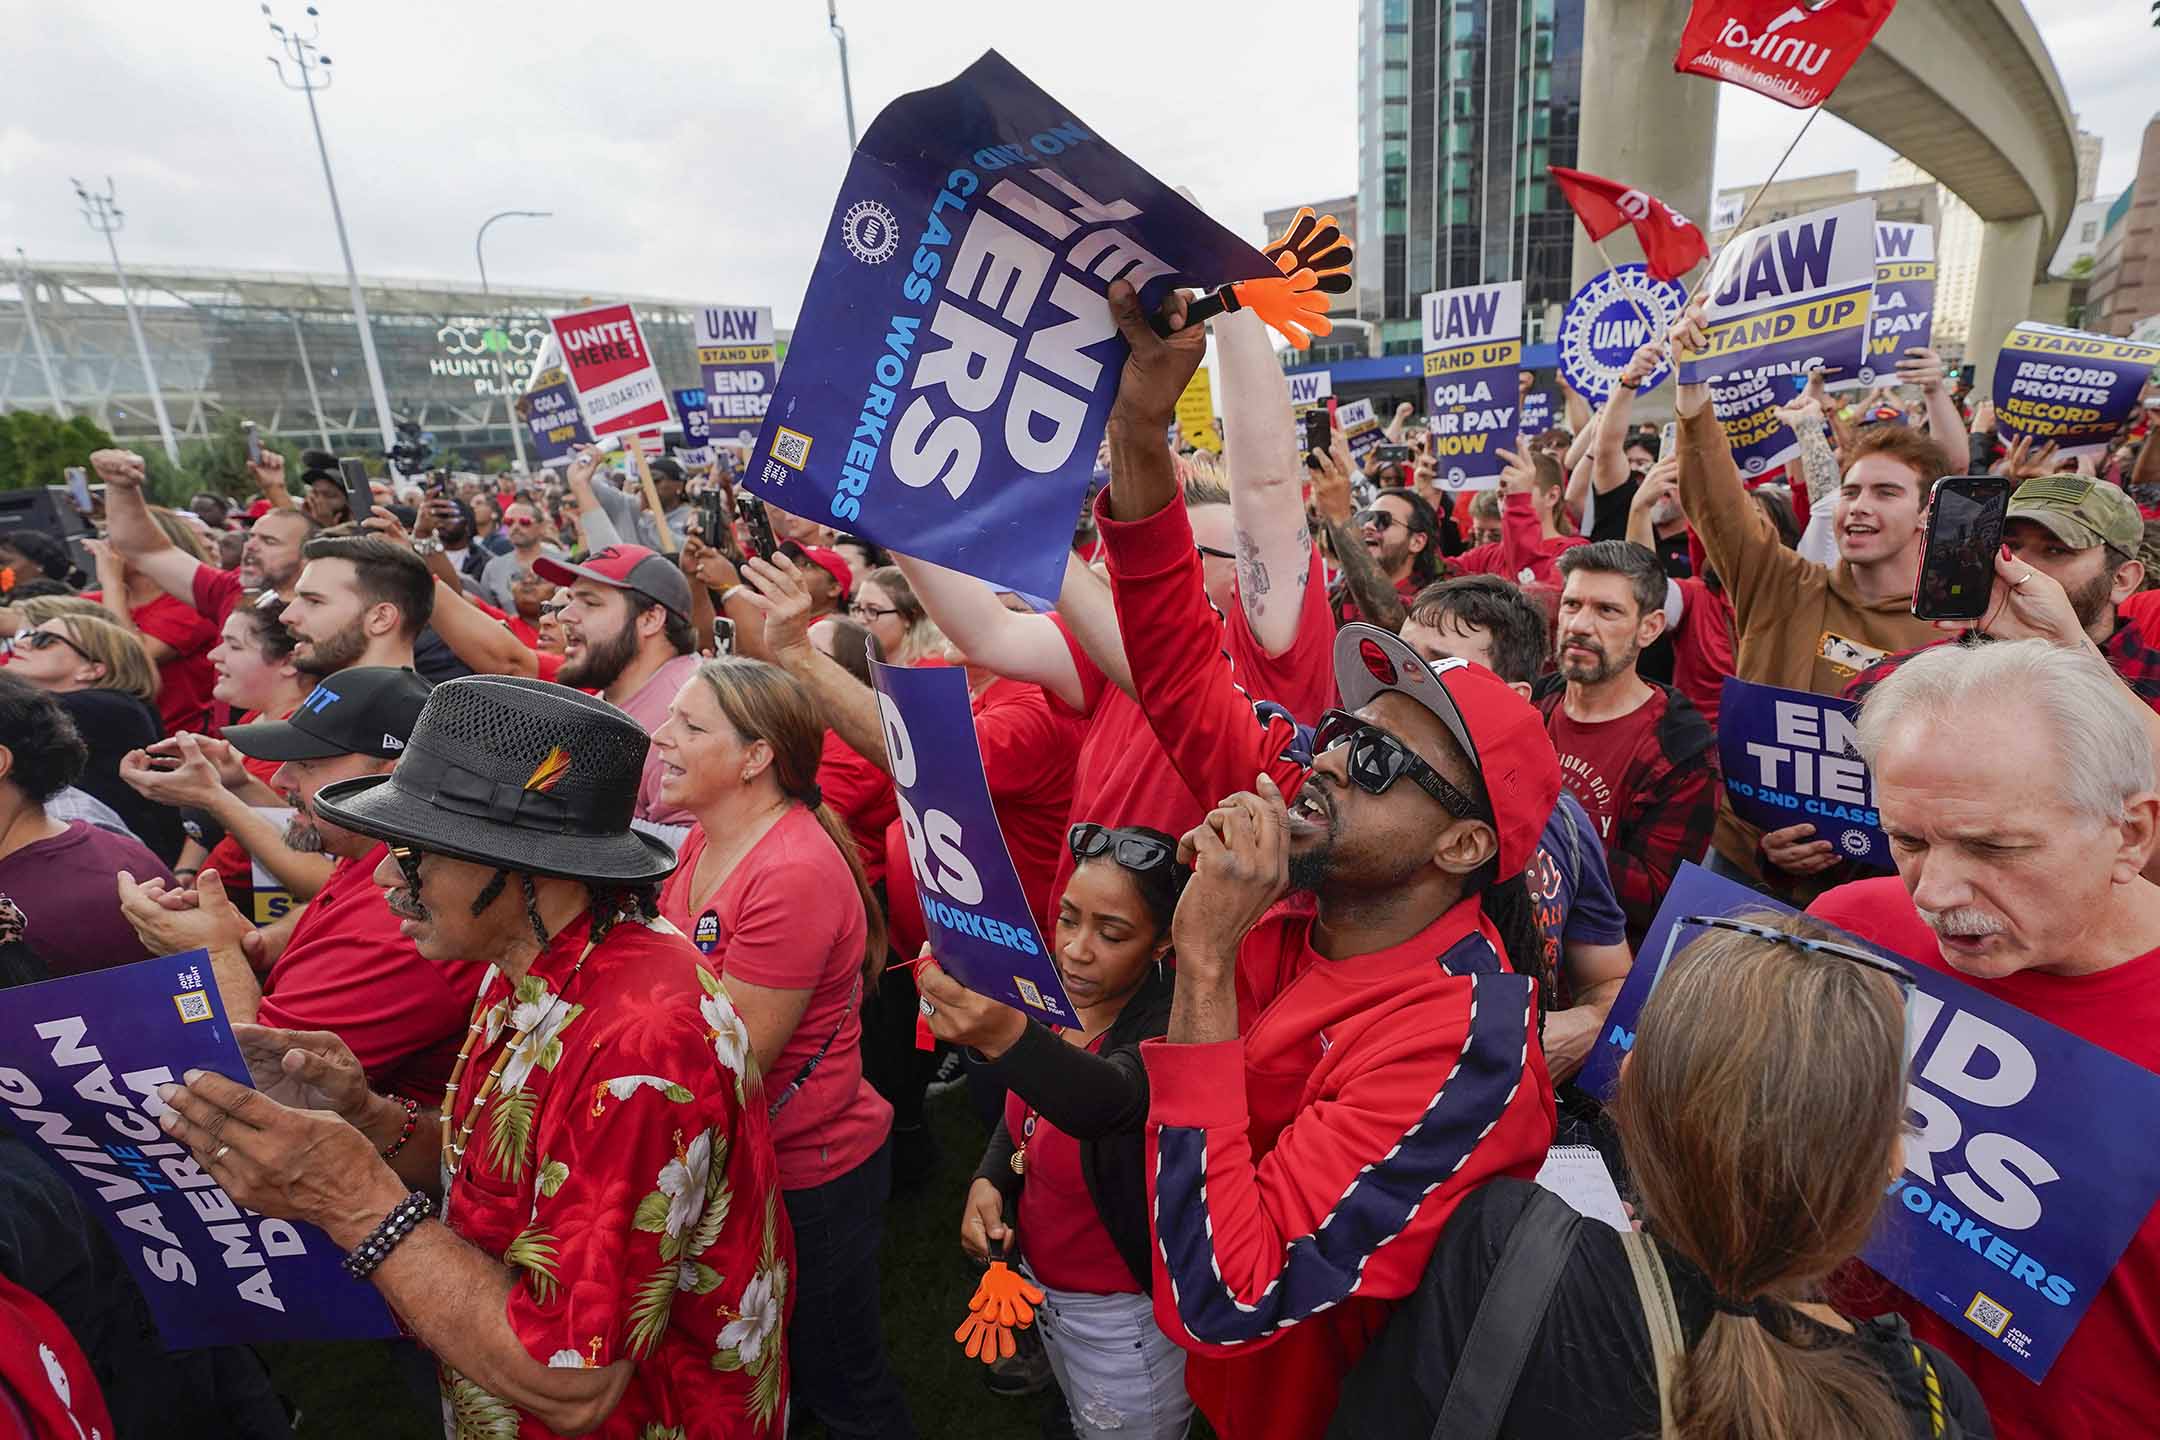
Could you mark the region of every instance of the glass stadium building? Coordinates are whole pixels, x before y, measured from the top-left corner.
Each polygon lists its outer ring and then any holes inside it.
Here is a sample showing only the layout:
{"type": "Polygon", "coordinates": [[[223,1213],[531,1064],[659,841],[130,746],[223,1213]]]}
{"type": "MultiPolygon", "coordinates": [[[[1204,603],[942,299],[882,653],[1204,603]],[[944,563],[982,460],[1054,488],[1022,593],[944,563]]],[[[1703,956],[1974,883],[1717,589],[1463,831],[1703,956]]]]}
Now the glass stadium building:
{"type": "MultiPolygon", "coordinates": [[[[345,278],[326,274],[142,267],[127,271],[173,428],[181,439],[208,434],[224,416],[237,416],[302,446],[373,455],[382,445],[345,278]]],[[[696,311],[706,302],[638,295],[586,295],[567,291],[503,289],[484,295],[473,285],[445,281],[362,278],[372,329],[394,420],[416,420],[441,453],[470,464],[511,453],[509,399],[523,390],[548,336],[547,316],[617,299],[633,302],[669,388],[699,385],[693,342],[696,311]]],[[[90,415],[117,437],[137,445],[158,443],[155,416],[114,276],[107,264],[31,262],[0,269],[0,408],[90,415]]]]}

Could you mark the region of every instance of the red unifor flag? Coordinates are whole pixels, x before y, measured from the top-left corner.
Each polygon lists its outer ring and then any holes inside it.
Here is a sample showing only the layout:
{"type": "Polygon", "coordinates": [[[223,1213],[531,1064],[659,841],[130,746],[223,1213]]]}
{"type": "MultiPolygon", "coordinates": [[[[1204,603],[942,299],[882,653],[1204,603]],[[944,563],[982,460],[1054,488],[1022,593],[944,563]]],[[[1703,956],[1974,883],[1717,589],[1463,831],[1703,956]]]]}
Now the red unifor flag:
{"type": "Polygon", "coordinates": [[[1644,191],[1582,171],[1551,165],[1548,171],[1595,242],[1624,226],[1632,226],[1645,256],[1646,267],[1654,279],[1675,281],[1709,256],[1709,247],[1700,229],[1684,215],[1644,191]]]}
{"type": "Polygon", "coordinates": [[[1675,71],[1734,83],[1794,108],[1807,109],[1823,104],[1888,19],[1896,0],[1695,0],[1674,63],[1675,71]]]}

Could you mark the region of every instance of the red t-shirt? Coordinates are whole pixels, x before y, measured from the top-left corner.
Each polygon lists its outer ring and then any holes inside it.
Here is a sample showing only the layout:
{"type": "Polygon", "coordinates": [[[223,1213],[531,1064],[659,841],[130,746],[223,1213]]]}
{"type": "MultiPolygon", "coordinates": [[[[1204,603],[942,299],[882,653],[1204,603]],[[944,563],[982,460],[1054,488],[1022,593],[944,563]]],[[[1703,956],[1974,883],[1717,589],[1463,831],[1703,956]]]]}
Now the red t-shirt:
{"type": "Polygon", "coordinates": [[[0,1438],[26,1437],[30,1440],[79,1440],[89,1436],[112,1437],[116,1432],[94,1370],[64,1321],[35,1294],[0,1275],[0,1438]]]}
{"type": "MultiPolygon", "coordinates": [[[[1628,714],[1606,722],[1584,723],[1568,717],[1564,704],[1555,706],[1546,723],[1560,762],[1562,781],[1596,822],[1600,839],[1610,846],[1616,820],[1625,813],[1636,784],[1634,773],[1639,759],[1645,752],[1647,738],[1665,709],[1655,690],[1646,702],[1628,714]]],[[[1647,750],[1654,754],[1656,746],[1649,743],[1647,750]]]]}
{"type": "MultiPolygon", "coordinates": [[[[1338,625],[1366,621],[1361,609],[1346,587],[1334,602],[1332,615],[1338,625]]],[[[1429,582],[1418,580],[1413,570],[1395,583],[1396,594],[1407,610],[1414,598],[1429,582]]]]}
{"type": "MultiPolygon", "coordinates": [[[[1079,674],[1088,726],[1079,754],[1070,822],[1150,826],[1177,837],[1199,824],[1221,795],[1197,796],[1185,783],[1139,705],[1096,666],[1061,619],[1054,614],[1079,674]]],[[[1335,702],[1332,656],[1334,628],[1317,548],[1312,554],[1297,635],[1281,656],[1269,657],[1252,635],[1239,602],[1218,620],[1221,647],[1244,698],[1279,703],[1297,720],[1310,724],[1335,702]]],[[[1116,522],[1098,502],[1098,526],[1110,548],[1113,577],[1185,562],[1193,557],[1191,525],[1181,504],[1139,522],[1116,522]]],[[[1061,845],[1050,895],[1059,896],[1073,866],[1070,856],[1061,845]]]]}
{"type": "Polygon", "coordinates": [[[828,729],[825,733],[816,779],[825,802],[842,818],[855,842],[867,881],[874,886],[887,875],[885,829],[898,818],[897,797],[890,777],[828,729]]]}
{"type": "MultiPolygon", "coordinates": [[[[253,856],[231,835],[227,833],[210,852],[202,868],[217,870],[229,899],[256,924],[268,924],[283,917],[293,898],[283,888],[258,892],[254,884],[253,856]]],[[[241,764],[250,775],[267,785],[283,762],[240,755],[241,764]]],[[[249,724],[264,719],[263,712],[255,711],[241,716],[234,724],[249,724]]],[[[288,718],[291,712],[271,718],[281,720],[288,718]]]]}
{"type": "Polygon", "coordinates": [[[375,1090],[414,1099],[426,1106],[438,1105],[468,1023],[484,967],[470,962],[432,963],[404,936],[372,877],[388,848],[379,844],[360,860],[338,859],[324,888],[307,904],[283,952],[264,981],[258,1022],[266,1026],[335,1032],[352,1049],[375,1090]]]}
{"type": "Polygon", "coordinates": [[[767,1104],[780,1098],[822,1048],[819,1065],[771,1121],[784,1189],[807,1189],[843,1176],[876,1153],[890,1129],[892,1108],[862,1076],[859,978],[868,924],[846,863],[810,810],[792,804],[710,896],[692,896],[693,878],[707,841],[701,826],[692,825],[680,848],[678,865],[660,893],[661,914],[685,934],[725,981],[812,992],[807,1007],[765,1078],[767,1104]]]}
{"type": "Polygon", "coordinates": [[[492,614],[498,615],[507,628],[529,649],[539,651],[539,636],[536,627],[515,614],[498,611],[467,595],[468,600],[492,614]]]}
{"type": "MultiPolygon", "coordinates": [[[[1025,1171],[1016,1224],[1022,1253],[1041,1283],[1053,1289],[1088,1294],[1138,1294],[1139,1286],[1103,1224],[1082,1171],[1080,1142],[1037,1114],[1017,1093],[1007,1092],[1004,1120],[1015,1144],[1025,1144],[1025,1171]]],[[[1099,1035],[1087,1048],[1099,1055],[1104,1037],[1099,1035]]]]}
{"type": "Polygon", "coordinates": [[[1731,603],[1722,590],[1712,591],[1702,579],[1688,578],[1676,580],[1684,595],[1683,617],[1672,635],[1674,660],[1673,683],[1701,712],[1714,729],[1717,719],[1724,679],[1734,674],[1733,613],[1731,603]]]}
{"type": "Polygon", "coordinates": [[[217,631],[221,631],[225,621],[242,598],[244,590],[236,572],[218,569],[199,563],[191,579],[192,604],[197,613],[217,631]]]}
{"type": "MultiPolygon", "coordinates": [[[[1920,1303],[1886,1283],[1856,1300],[1856,1310],[1873,1314],[1887,1305],[1907,1317],[1916,1336],[1943,1350],[1977,1385],[2002,1440],[2032,1440],[2073,1435],[2096,1437],[2150,1434],[2160,1406],[2160,1214],[2159,1205],[2145,1218],[2041,1385],[2035,1385],[1920,1303]]],[[[1817,898],[1808,913],[2038,1017],[2149,1070],[2160,1071],[2160,949],[2094,975],[2071,977],[2027,971],[1991,981],[1952,970],[1897,877],[1892,875],[1836,887],[1817,898]]],[[[2095,1096],[2084,1102],[2105,1104],[2109,1097],[2095,1096]]]]}
{"type": "Polygon", "coordinates": [[[1047,934],[1051,925],[1061,861],[1068,858],[1065,841],[1075,790],[1075,770],[1071,760],[1086,736],[1086,723],[1036,685],[1000,677],[971,699],[976,735],[993,810],[1029,908],[1047,934]]]}
{"type": "Polygon", "coordinates": [[[131,611],[134,622],[144,636],[161,640],[177,653],[158,667],[160,682],[157,704],[163,729],[168,736],[182,730],[207,731],[216,676],[207,654],[219,642],[222,617],[215,623],[190,606],[162,593],[131,611]]]}

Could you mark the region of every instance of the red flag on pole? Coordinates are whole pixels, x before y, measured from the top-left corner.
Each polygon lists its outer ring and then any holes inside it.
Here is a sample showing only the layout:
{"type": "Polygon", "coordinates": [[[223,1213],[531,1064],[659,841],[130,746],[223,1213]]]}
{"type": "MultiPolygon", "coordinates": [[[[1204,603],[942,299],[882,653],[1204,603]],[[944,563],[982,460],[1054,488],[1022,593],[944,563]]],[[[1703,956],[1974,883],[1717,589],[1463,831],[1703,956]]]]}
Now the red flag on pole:
{"type": "Polygon", "coordinates": [[[1632,226],[1645,256],[1646,267],[1653,277],[1666,281],[1676,280],[1710,255],[1708,245],[1700,229],[1685,216],[1644,191],[1582,171],[1551,165],[1548,171],[1594,241],[1599,241],[1623,226],[1632,226]]]}
{"type": "Polygon", "coordinates": [[[1675,70],[1736,84],[1794,108],[1809,109],[1823,104],[1889,17],[1896,0],[1695,0],[1674,63],[1675,70]]]}

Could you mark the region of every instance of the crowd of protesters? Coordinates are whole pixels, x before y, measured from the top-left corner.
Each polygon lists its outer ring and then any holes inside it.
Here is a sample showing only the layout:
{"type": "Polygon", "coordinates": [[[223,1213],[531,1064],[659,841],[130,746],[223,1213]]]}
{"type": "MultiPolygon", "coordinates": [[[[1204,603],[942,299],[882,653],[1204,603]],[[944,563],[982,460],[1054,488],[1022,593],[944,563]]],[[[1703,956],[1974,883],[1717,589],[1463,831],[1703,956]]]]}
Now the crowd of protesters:
{"type": "MultiPolygon", "coordinates": [[[[168,1129],[239,1205],[321,1226],[394,1306],[454,1435],[781,1436],[792,1413],[842,1437],[919,1434],[880,1323],[886,1200],[938,1174],[924,1095],[940,1072],[963,1079],[986,1139],[950,1210],[964,1256],[1017,1267],[1041,1303],[985,1377],[1000,1395],[1059,1388],[1058,1434],[1149,1437],[1378,1435],[1869,1437],[2143,1433],[2160,1395],[2160,1211],[2140,1229],[2043,1384],[2027,1380],[1856,1260],[1903,1160],[1906,972],[1789,915],[1720,922],[1664,973],[1608,1105],[1574,1081],[1682,863],[1696,862],[2152,1069],[2160,1067],[2160,665],[2145,534],[2160,512],[2160,451],[2140,421],[2096,464],[1993,443],[1992,417],[1919,350],[1878,393],[1807,391],[1785,410],[1802,457],[1763,480],[1743,479],[1701,386],[1677,386],[1667,450],[1638,391],[1672,346],[1699,340],[1700,308],[1633,359],[1602,408],[1567,395],[1567,427],[1522,438],[1495,492],[1450,492],[1409,405],[1387,427],[1409,461],[1353,463],[1346,436],[1307,454],[1267,332],[1249,312],[1156,331],[1122,283],[1108,302],[1131,353],[1055,607],[773,509],[766,549],[721,475],[623,468],[588,449],[540,476],[392,478],[357,517],[330,456],[251,465],[252,507],[152,505],[136,455],[97,453],[101,534],[78,554],[38,531],[8,537],[0,612],[0,961],[11,984],[202,947],[257,1084],[207,1075],[165,1091],[168,1129]],[[965,988],[929,945],[867,657],[965,672],[990,804],[1077,1016],[1058,1030],[965,988]],[[1871,878],[1806,822],[1764,832],[1734,813],[1718,772],[1718,698],[1725,677],[1862,700],[1857,728],[1898,872],[1871,878]],[[2018,481],[1984,619],[1957,634],[1910,614],[1931,484],[1970,468],[2018,481]],[[1639,1228],[1588,1223],[1530,1182],[1557,1138],[1606,1155],[1639,1228]],[[1210,332],[1224,417],[1221,455],[1164,441],[1210,332]],[[1513,1354],[1486,1318],[1532,1248],[1554,1260],[1513,1354]]],[[[76,1342],[53,1366],[102,1396],[108,1435],[285,1434],[289,1423],[251,1351],[160,1353],[112,1247],[32,1153],[0,1133],[0,1320],[76,1342]]],[[[26,1388],[0,1359],[0,1435],[26,1388]]]]}

